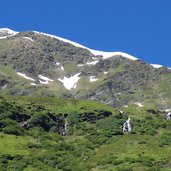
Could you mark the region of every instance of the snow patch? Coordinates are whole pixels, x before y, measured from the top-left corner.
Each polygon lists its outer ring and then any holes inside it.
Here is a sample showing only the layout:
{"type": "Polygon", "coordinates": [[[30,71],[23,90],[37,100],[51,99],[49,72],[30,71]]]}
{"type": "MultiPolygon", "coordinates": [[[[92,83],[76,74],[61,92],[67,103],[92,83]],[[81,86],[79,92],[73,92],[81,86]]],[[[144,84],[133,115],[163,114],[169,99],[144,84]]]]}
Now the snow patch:
{"type": "Polygon", "coordinates": [[[93,60],[98,60],[98,58],[96,57],[92,57],[93,60]]]}
{"type": "Polygon", "coordinates": [[[57,62],[54,64],[61,67],[59,68],[63,71],[64,71],[64,67],[58,62],[57,62]]]}
{"type": "Polygon", "coordinates": [[[85,66],[83,65],[85,64],[79,64],[76,66],[81,67],[85,66]]]}
{"type": "Polygon", "coordinates": [[[19,72],[17,72],[17,74],[28,80],[29,80],[35,81],[36,80],[30,77],[26,76],[26,74],[23,74],[19,72]]]}
{"type": "Polygon", "coordinates": [[[23,37],[23,38],[31,41],[34,42],[34,40],[32,38],[28,37],[23,37]]]}
{"type": "Polygon", "coordinates": [[[46,81],[53,81],[53,80],[47,77],[40,75],[38,75],[39,78],[46,81]]]}
{"type": "Polygon", "coordinates": [[[160,68],[164,66],[157,64],[156,64],[149,64],[155,68],[160,68]]]}
{"type": "Polygon", "coordinates": [[[95,65],[100,61],[96,60],[98,61],[93,61],[85,63],[88,65],[95,65]]]}
{"type": "Polygon", "coordinates": [[[56,62],[56,65],[59,66],[61,64],[58,62],[56,62]]]}
{"type": "Polygon", "coordinates": [[[64,87],[68,90],[75,89],[77,87],[77,83],[78,81],[81,77],[78,76],[82,73],[78,73],[68,78],[67,77],[63,77],[63,79],[59,78],[58,80],[63,83],[64,87]]]}
{"type": "Polygon", "coordinates": [[[171,110],[171,108],[167,108],[169,109],[165,109],[165,112],[170,112],[171,110]]]}
{"type": "Polygon", "coordinates": [[[105,75],[109,73],[106,71],[102,73],[106,74],[105,75]]]}
{"type": "Polygon", "coordinates": [[[95,50],[89,49],[91,53],[97,56],[98,55],[103,56],[103,59],[106,59],[112,57],[119,56],[127,58],[133,60],[137,60],[139,59],[135,57],[126,53],[122,52],[107,52],[95,50]]]}
{"type": "Polygon", "coordinates": [[[39,80],[39,83],[42,84],[50,84],[48,83],[50,82],[46,81],[39,80]]]}
{"type": "Polygon", "coordinates": [[[19,33],[20,32],[17,32],[7,28],[1,28],[0,31],[0,35],[3,35],[1,36],[0,37],[0,39],[4,39],[15,35],[19,33]]]}
{"type": "Polygon", "coordinates": [[[57,62],[54,64],[61,67],[59,68],[63,71],[64,71],[64,67],[58,62],[57,62]]]}
{"type": "Polygon", "coordinates": [[[144,107],[143,106],[141,103],[137,102],[134,103],[134,104],[140,107],[144,107]]]}
{"type": "Polygon", "coordinates": [[[36,86],[38,85],[34,83],[30,83],[30,85],[35,86],[36,86]]]}
{"type": "Polygon", "coordinates": [[[49,80],[50,81],[52,82],[53,80],[47,77],[40,75],[38,75],[40,84],[49,84],[49,80]]]}
{"type": "Polygon", "coordinates": [[[61,65],[61,70],[64,71],[64,67],[62,66],[61,65]]]}
{"type": "Polygon", "coordinates": [[[94,82],[98,80],[96,77],[97,76],[90,76],[89,79],[90,77],[90,82],[94,82]]]}

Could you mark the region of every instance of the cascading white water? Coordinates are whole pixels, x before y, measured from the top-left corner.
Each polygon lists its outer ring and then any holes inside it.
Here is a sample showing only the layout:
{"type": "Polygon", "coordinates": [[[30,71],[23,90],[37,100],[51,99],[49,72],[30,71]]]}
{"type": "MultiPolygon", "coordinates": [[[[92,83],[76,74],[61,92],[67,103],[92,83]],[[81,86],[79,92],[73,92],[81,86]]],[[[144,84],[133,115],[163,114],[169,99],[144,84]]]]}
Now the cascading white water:
{"type": "Polygon", "coordinates": [[[64,115],[63,117],[64,121],[63,126],[62,134],[64,137],[67,133],[67,128],[68,124],[67,119],[67,115],[64,115]]]}
{"type": "Polygon", "coordinates": [[[126,133],[131,131],[132,129],[130,121],[131,120],[129,116],[128,120],[126,120],[126,121],[123,125],[123,132],[126,133]]]}
{"type": "Polygon", "coordinates": [[[171,119],[171,112],[169,112],[166,117],[167,120],[171,119]]]}
{"type": "Polygon", "coordinates": [[[66,117],[64,120],[64,129],[65,135],[66,135],[68,123],[66,117]]]}
{"type": "Polygon", "coordinates": [[[22,125],[23,128],[28,128],[29,127],[30,119],[29,119],[25,121],[24,122],[22,125]]]}

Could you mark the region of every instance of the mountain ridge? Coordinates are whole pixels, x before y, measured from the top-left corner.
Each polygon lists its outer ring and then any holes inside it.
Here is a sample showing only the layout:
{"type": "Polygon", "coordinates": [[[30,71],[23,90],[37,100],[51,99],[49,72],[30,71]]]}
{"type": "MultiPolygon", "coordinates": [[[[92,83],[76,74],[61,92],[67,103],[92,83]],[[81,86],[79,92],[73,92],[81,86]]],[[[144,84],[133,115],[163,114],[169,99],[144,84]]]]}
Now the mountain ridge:
{"type": "MultiPolygon", "coordinates": [[[[171,70],[166,67],[146,63],[139,59],[122,52],[107,52],[95,51],[96,55],[91,52],[91,50],[81,45],[76,46],[72,43],[66,42],[70,40],[62,39],[42,33],[29,31],[25,32],[14,32],[10,30],[10,34],[6,38],[0,39],[0,48],[1,78],[1,85],[2,93],[11,94],[15,96],[26,95],[34,96],[38,95],[59,97],[64,98],[68,97],[72,98],[93,100],[114,106],[114,107],[125,106],[133,104],[154,105],[157,107],[164,109],[171,108],[169,93],[170,88],[171,70]]],[[[5,29],[8,34],[8,29],[5,29]]]]}
{"type": "MultiPolygon", "coordinates": [[[[45,33],[37,31],[31,31],[38,34],[40,34],[54,38],[58,39],[59,40],[63,41],[67,43],[69,43],[77,47],[83,48],[88,50],[93,54],[96,56],[103,56],[104,59],[106,59],[113,56],[120,56],[128,58],[134,60],[138,60],[138,58],[131,55],[127,53],[123,52],[108,52],[97,50],[92,49],[80,44],[81,43],[77,43],[73,41],[69,40],[68,39],[57,36],[50,34],[45,33]]],[[[10,36],[13,36],[19,33],[19,32],[11,30],[11,29],[6,28],[2,28],[1,27],[0,32],[7,31],[5,32],[9,32],[10,36]]],[[[151,64],[153,67],[158,68],[162,67],[164,65],[156,64],[151,64]]],[[[7,36],[8,37],[3,37],[5,38],[9,37],[7,36]]],[[[1,36],[0,38],[1,40],[1,36]]]]}

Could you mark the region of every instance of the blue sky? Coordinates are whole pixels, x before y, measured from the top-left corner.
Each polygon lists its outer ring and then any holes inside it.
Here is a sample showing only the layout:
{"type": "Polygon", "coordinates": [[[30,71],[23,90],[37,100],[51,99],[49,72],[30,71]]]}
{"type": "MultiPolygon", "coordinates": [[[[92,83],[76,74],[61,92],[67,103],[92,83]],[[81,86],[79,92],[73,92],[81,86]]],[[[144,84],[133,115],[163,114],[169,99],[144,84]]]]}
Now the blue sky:
{"type": "Polygon", "coordinates": [[[1,1],[0,20],[0,27],[7,27],[17,31],[34,30],[45,32],[66,38],[84,45],[90,48],[106,51],[123,51],[141,59],[149,63],[156,63],[171,67],[171,0],[144,0],[140,1],[136,0],[21,0],[9,1],[1,1]]]}

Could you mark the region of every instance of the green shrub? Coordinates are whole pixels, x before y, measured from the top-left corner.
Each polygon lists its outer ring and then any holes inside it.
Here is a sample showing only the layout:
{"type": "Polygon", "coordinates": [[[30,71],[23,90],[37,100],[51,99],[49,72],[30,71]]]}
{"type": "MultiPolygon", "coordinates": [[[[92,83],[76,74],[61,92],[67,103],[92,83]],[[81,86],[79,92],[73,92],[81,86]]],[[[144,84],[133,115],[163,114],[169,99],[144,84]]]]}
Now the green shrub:
{"type": "Polygon", "coordinates": [[[10,119],[5,119],[0,121],[1,129],[4,133],[18,135],[23,135],[25,131],[21,126],[20,124],[15,121],[14,121],[10,119]]]}
{"type": "MultiPolygon", "coordinates": [[[[53,121],[53,118],[46,113],[42,112],[38,113],[37,113],[32,116],[31,121],[31,127],[40,127],[44,129],[45,131],[49,131],[51,127],[56,126],[56,123],[54,119],[53,121]]],[[[54,117],[55,119],[55,116],[54,117]]]]}

